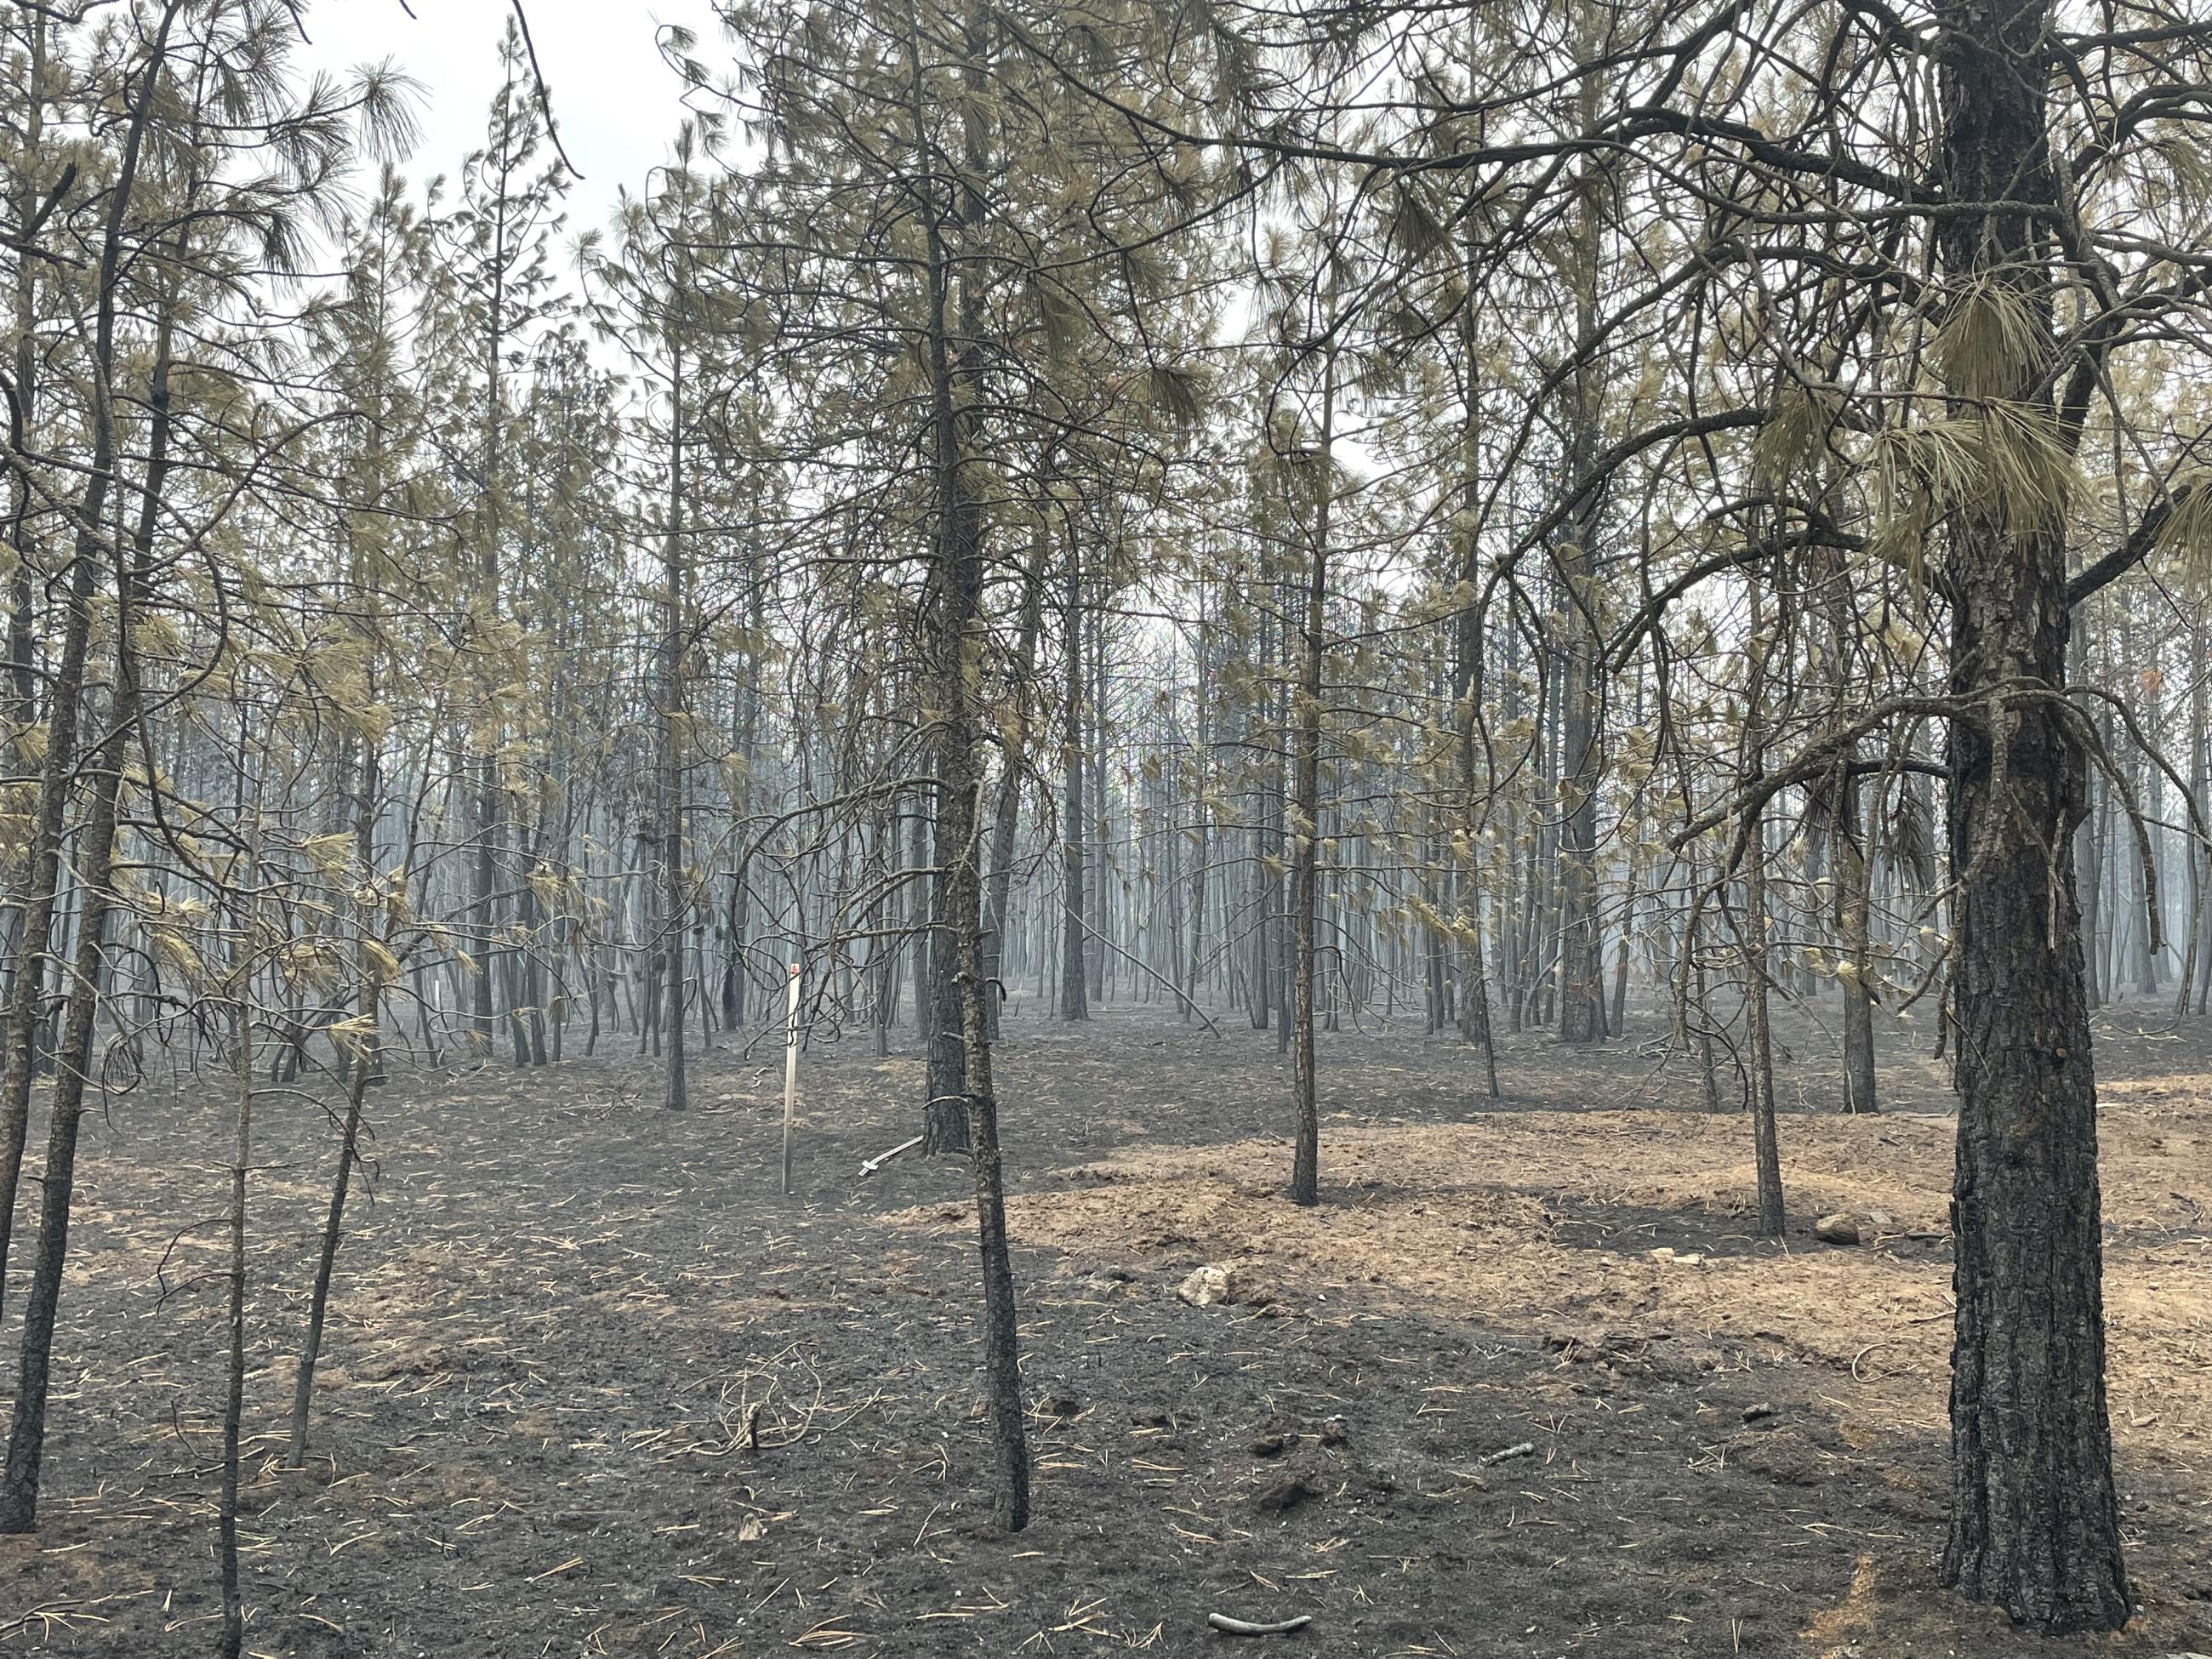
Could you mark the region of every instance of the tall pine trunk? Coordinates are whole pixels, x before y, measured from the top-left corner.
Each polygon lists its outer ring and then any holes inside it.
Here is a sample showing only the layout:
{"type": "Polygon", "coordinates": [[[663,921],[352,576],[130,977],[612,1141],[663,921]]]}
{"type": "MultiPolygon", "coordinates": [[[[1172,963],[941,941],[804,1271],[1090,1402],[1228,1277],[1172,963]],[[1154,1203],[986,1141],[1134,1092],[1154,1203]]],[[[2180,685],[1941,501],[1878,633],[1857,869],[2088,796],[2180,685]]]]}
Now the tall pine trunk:
{"type": "MultiPolygon", "coordinates": [[[[1952,720],[1948,783],[1958,957],[1949,985],[1960,1101],[1954,1192],[1955,1335],[1952,1375],[1953,1504],[1942,1577],[1962,1593],[2048,1632],[2118,1628],[2130,1614],[2106,1408],[2094,1082],[2071,860],[2054,857],[2085,812],[2083,759],[2060,707],[2069,623],[2063,502],[2038,513],[1980,499],[1954,513],[1948,546],[1951,692],[1976,712],[1952,720]],[[1999,706],[2000,688],[2025,683],[2047,691],[1999,706]]],[[[1954,386],[1955,414],[1990,422],[1988,441],[2003,442],[1984,400],[2002,398],[2025,420],[2050,420],[2053,406],[2044,380],[2055,301],[2048,224],[2061,216],[2045,105],[2051,21],[2047,0],[1991,0],[1938,10],[1942,128],[1936,193],[1947,202],[2020,204],[1938,220],[1938,262],[1958,304],[1991,303],[1984,287],[2037,323],[2045,352],[2026,353],[1984,383],[1954,386]]]]}

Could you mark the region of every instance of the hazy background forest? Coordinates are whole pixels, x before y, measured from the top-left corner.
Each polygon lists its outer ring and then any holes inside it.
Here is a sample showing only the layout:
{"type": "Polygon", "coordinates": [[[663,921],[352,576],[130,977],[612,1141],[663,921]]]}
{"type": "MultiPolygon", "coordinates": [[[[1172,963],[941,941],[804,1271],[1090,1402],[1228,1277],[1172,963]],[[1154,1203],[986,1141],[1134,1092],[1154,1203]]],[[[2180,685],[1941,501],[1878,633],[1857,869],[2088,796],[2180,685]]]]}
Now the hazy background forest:
{"type": "Polygon", "coordinates": [[[626,7],[409,10],[394,0],[0,0],[7,475],[0,572],[0,1296],[9,1429],[0,1492],[0,1648],[141,1654],[1043,1652],[1249,1641],[1334,1654],[1988,1654],[2212,1649],[2206,1076],[2212,1073],[2212,501],[2203,470],[2212,338],[2212,20],[2177,0],[713,0],[681,26],[626,7]]]}

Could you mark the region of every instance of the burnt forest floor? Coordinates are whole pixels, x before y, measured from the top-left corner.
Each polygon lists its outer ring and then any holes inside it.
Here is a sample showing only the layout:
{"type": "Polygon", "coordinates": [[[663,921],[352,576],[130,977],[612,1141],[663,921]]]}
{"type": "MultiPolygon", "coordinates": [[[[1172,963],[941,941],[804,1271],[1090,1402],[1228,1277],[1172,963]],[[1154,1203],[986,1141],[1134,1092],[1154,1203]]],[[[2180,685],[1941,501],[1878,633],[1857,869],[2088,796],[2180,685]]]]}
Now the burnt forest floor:
{"type": "MultiPolygon", "coordinates": [[[[852,1041],[808,1054],[795,1196],[779,1194],[780,1054],[701,1056],[688,1115],[658,1110],[655,1073],[631,1052],[546,1068],[404,1073],[371,1096],[373,1200],[358,1203],[341,1259],[307,1469],[281,1468],[284,1417],[335,1136],[320,1103],[274,1092],[258,1108],[245,1531],[248,1651],[270,1656],[904,1655],[1211,1651],[1207,1613],[1314,1623],[1251,1648],[1306,1656],[2166,1655],[2212,1644],[2212,1029],[2124,1005],[2099,1019],[2113,1420],[2140,1617],[2122,1638],[2041,1642],[1934,1587],[1947,1499],[1948,1093],[1910,1028],[1885,1029],[1881,1117],[1843,1118],[1826,1039],[1801,1023],[1781,1073],[1790,1239],[1753,1243],[1747,1122],[1703,1110],[1694,1075],[1662,1060],[1656,1018],[1588,1054],[1531,1033],[1504,1042],[1502,1102],[1481,1099],[1469,1049],[1415,1029],[1322,1037],[1323,1203],[1288,1205],[1287,1072],[1272,1033],[1187,1026],[1158,1006],[1114,1010],[1073,1029],[1017,1007],[998,1059],[1036,1470],[1036,1522],[1018,1537],[994,1530],[979,1382],[973,1212],[964,1164],[902,1158],[865,1182],[858,1165],[913,1133],[918,1063],[852,1041]],[[1189,1306],[1175,1289],[1200,1264],[1231,1268],[1230,1303],[1189,1306]],[[1868,1243],[1818,1244],[1812,1219],[1844,1207],[1867,1217],[1868,1243]]],[[[39,1534],[0,1540],[0,1651],[198,1656],[213,1651],[227,1110],[219,1086],[179,1095],[147,1087],[88,1121],[39,1534]]],[[[1,1340],[11,1379],[29,1218],[24,1218],[1,1340]]]]}

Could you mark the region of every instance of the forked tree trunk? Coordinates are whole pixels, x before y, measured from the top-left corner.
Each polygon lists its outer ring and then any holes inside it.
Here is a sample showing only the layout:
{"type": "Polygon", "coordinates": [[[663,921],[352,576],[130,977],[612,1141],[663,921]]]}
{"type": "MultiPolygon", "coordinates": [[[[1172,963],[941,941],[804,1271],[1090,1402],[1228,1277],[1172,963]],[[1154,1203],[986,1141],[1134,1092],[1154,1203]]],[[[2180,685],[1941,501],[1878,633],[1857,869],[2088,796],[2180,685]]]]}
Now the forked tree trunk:
{"type": "Polygon", "coordinates": [[[38,1067],[43,994],[61,885],[60,859],[68,798],[76,783],[80,720],[100,542],[115,481],[118,441],[112,382],[117,358],[115,336],[124,236],[147,127],[181,0],[167,0],[149,50],[103,223],[89,375],[93,452],[84,484],[63,607],[62,641],[48,701],[47,733],[25,879],[25,905],[15,942],[15,966],[0,1031],[0,1302],[4,1302],[4,1286],[21,1160],[27,1136],[29,1097],[38,1067]]]}
{"type": "MultiPolygon", "coordinates": [[[[127,550],[118,545],[112,559],[114,686],[102,741],[92,756],[93,799],[76,857],[81,892],[70,993],[56,1062],[46,1166],[40,1178],[40,1231],[23,1314],[18,1382],[11,1417],[4,1473],[0,1473],[0,1533],[27,1532],[35,1526],[45,1440],[53,1334],[67,1258],[76,1150],[104,984],[109,918],[120,902],[114,883],[123,778],[136,741],[143,698],[134,638],[172,460],[173,410],[170,380],[177,301],[173,289],[156,323],[149,380],[146,459],[139,489],[139,511],[127,550]]],[[[151,94],[177,5],[166,9],[148,71],[147,94],[151,94]]],[[[186,229],[179,228],[169,256],[179,273],[185,264],[186,229]]],[[[112,416],[103,392],[100,402],[112,466],[112,416]]],[[[119,248],[119,221],[110,217],[110,241],[119,248]]],[[[143,111],[133,124],[132,155],[143,111]]],[[[26,1091],[31,1054],[23,1053],[26,1091]]],[[[9,1072],[13,1079],[17,1056],[10,1053],[9,1072]]]]}
{"type": "Polygon", "coordinates": [[[53,1337],[68,1251],[76,1159],[102,986],[108,923],[117,899],[112,885],[121,775],[138,713],[134,668],[124,671],[110,714],[111,732],[94,755],[95,794],[78,855],[82,893],[69,1002],[56,1062],[46,1164],[40,1177],[40,1227],[23,1310],[19,1373],[10,1422],[4,1474],[0,1474],[0,1533],[26,1533],[34,1528],[41,1477],[53,1337]]]}

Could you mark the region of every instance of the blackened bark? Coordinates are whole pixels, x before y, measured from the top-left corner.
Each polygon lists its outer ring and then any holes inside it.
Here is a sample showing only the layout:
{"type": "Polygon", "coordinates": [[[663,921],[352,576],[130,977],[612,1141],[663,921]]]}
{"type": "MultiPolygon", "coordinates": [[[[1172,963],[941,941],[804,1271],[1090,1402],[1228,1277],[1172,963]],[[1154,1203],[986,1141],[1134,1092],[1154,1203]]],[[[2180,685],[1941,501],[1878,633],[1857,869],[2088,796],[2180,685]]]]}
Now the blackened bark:
{"type": "MultiPolygon", "coordinates": [[[[2006,716],[2005,782],[1996,784],[1987,734],[1960,721],[1952,738],[1952,858],[1964,875],[1959,901],[1960,962],[1950,983],[1960,1101],[1954,1188],[1955,1335],[1953,1367],[1954,1510],[1943,1574],[1964,1595],[2003,1606],[2016,1618],[2052,1632],[2118,1628],[2129,1614],[2104,1382],[2100,1199],[2087,999],[2070,860],[2051,860],[2043,836],[2069,836],[2082,805],[2081,760],[2048,704],[2024,706],[2006,716]],[[1990,796],[2001,786],[2011,799],[1992,811],[1990,796]]],[[[1957,571],[1954,685],[1968,692],[2008,676],[2063,683],[2063,545],[2053,533],[2008,559],[1957,571]]]]}
{"type": "MultiPolygon", "coordinates": [[[[972,841],[949,886],[953,915],[960,1042],[963,1047],[967,1139],[973,1172],[984,1304],[984,1356],[998,1475],[996,1519],[1008,1532],[1023,1529],[1030,1517],[1030,1474],[1020,1384],[1017,1307],[1005,1218],[1003,1177],[985,1007],[991,989],[984,981],[981,930],[981,896],[972,841]]],[[[964,771],[971,804],[978,784],[971,747],[964,771]]]]}
{"type": "MultiPolygon", "coordinates": [[[[2062,720],[2068,622],[2063,502],[2034,514],[1981,501],[1958,514],[1950,535],[1952,691],[1987,713],[1952,722],[1948,790],[1958,956],[1950,982],[1960,1106],[1954,1194],[1955,1334],[1952,1382],[1953,1513],[1942,1574],[1960,1591],[2050,1632],[2119,1627],[2130,1613],[2106,1411],[2095,1098],[2072,860],[2057,856],[2086,812],[2083,757],[2062,720]],[[1996,687],[2025,684],[2048,692],[1992,707],[1996,687]]],[[[2047,0],[1979,0],[1940,9],[1940,194],[1946,200],[2055,205],[2058,197],[2046,133],[2047,0]]],[[[2000,288],[2050,336],[2054,291],[2045,216],[1994,210],[1938,222],[1939,264],[1966,304],[1982,284],[2000,288]]],[[[1957,412],[1971,418],[1994,395],[2033,418],[2051,416],[2041,354],[2027,353],[1992,385],[1954,386],[1957,412]]]]}
{"type": "MultiPolygon", "coordinates": [[[[976,1202],[984,1308],[985,1365],[999,1473],[998,1516],[1009,1531],[1025,1527],[1029,1516],[1029,1471],[1021,1402],[1015,1301],[1006,1237],[982,964],[982,886],[978,834],[982,781],[976,752],[980,629],[986,555],[982,507],[969,475],[975,444],[975,367],[969,356],[983,331],[980,304],[971,284],[953,270],[940,223],[927,221],[931,311],[929,338],[936,518],[921,617],[926,702],[936,711],[936,904],[931,959],[933,986],[924,1151],[963,1148],[969,1152],[976,1202]],[[957,297],[958,333],[951,325],[957,297]]],[[[987,150],[981,93],[988,42],[987,14],[970,5],[963,20],[963,85],[968,93],[956,228],[979,228],[987,150]]],[[[915,122],[921,130],[922,93],[917,58],[915,122]]]]}

